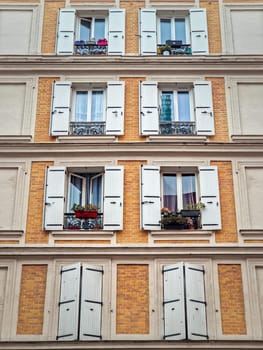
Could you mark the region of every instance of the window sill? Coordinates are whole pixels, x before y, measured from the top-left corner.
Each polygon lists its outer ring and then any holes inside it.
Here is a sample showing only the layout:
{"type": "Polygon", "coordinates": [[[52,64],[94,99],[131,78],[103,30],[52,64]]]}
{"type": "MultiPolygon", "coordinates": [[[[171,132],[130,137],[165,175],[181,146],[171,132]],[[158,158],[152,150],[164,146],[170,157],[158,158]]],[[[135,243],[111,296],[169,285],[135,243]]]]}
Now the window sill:
{"type": "Polygon", "coordinates": [[[30,135],[0,135],[0,142],[6,142],[6,143],[10,142],[11,143],[16,142],[20,142],[27,143],[32,141],[32,136],[30,135]]]}
{"type": "Polygon", "coordinates": [[[172,136],[173,135],[168,136],[158,135],[153,135],[148,137],[148,141],[161,142],[166,142],[187,143],[193,142],[194,143],[198,142],[203,143],[207,142],[207,137],[205,136],[180,136],[176,135],[172,136]]]}
{"type": "Polygon", "coordinates": [[[101,143],[114,142],[116,141],[116,137],[114,136],[104,135],[106,136],[58,136],[57,139],[59,142],[64,143],[101,143]]]}
{"type": "Polygon", "coordinates": [[[257,236],[258,238],[260,235],[262,239],[263,237],[263,229],[240,229],[239,232],[242,236],[257,236]]]}
{"type": "Polygon", "coordinates": [[[189,241],[190,244],[192,240],[195,244],[198,240],[199,243],[211,243],[214,235],[214,231],[200,230],[161,230],[159,231],[151,231],[150,234],[150,238],[153,242],[158,240],[159,241],[164,241],[164,244],[166,240],[172,241],[171,240],[178,242],[176,243],[180,243],[180,241],[189,241]]]}
{"type": "Polygon", "coordinates": [[[263,142],[263,135],[232,135],[231,138],[233,142],[242,143],[254,143],[263,142]]]}
{"type": "Polygon", "coordinates": [[[84,240],[91,241],[102,241],[108,240],[106,241],[112,242],[114,235],[114,231],[107,231],[99,230],[101,231],[92,230],[94,231],[82,230],[65,230],[63,231],[51,231],[50,233],[51,239],[55,244],[57,240],[60,241],[73,241],[77,243],[77,241],[86,241],[84,240]]]}

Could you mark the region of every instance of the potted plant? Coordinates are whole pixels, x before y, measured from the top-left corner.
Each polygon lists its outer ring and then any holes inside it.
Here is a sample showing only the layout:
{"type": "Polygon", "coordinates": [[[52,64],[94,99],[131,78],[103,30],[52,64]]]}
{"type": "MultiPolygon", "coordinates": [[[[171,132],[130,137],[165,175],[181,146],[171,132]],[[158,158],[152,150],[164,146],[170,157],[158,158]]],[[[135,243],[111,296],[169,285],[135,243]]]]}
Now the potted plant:
{"type": "Polygon", "coordinates": [[[74,203],[72,209],[75,213],[75,217],[78,218],[91,218],[96,219],[98,215],[98,206],[92,204],[88,204],[84,206],[74,203]]]}
{"type": "Polygon", "coordinates": [[[188,227],[188,220],[187,218],[182,216],[181,213],[175,212],[170,211],[168,208],[162,208],[161,213],[162,216],[161,221],[162,227],[165,229],[178,229],[176,230],[187,229],[188,227]]]}
{"type": "Polygon", "coordinates": [[[187,205],[186,208],[182,209],[181,212],[180,212],[183,217],[199,217],[201,209],[205,208],[205,204],[203,202],[199,201],[199,202],[187,205]]]}

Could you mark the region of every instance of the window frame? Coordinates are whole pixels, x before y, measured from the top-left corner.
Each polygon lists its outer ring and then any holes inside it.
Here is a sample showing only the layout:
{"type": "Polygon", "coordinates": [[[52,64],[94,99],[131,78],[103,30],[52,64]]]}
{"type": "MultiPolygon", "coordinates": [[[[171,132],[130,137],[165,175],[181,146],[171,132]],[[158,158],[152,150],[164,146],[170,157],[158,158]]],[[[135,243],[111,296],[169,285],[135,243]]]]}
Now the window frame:
{"type": "Polygon", "coordinates": [[[157,43],[161,45],[165,45],[165,43],[161,43],[161,21],[169,19],[170,20],[171,30],[171,35],[170,39],[165,39],[168,40],[178,40],[180,39],[176,39],[176,34],[174,24],[175,26],[175,20],[178,19],[185,19],[185,28],[186,42],[182,44],[191,44],[190,27],[190,17],[189,12],[181,10],[176,11],[172,11],[177,13],[173,16],[157,10],[157,15],[156,13],[157,19],[157,43]]]}
{"type": "MultiPolygon", "coordinates": [[[[104,19],[104,37],[99,39],[101,39],[105,38],[108,39],[108,24],[109,26],[108,19],[108,15],[104,14],[104,10],[102,14],[99,14],[100,10],[99,10],[95,12],[99,12],[97,14],[93,14],[89,17],[89,11],[85,11],[85,16],[83,13],[84,11],[79,10],[78,12],[77,10],[76,16],[75,33],[74,40],[82,40],[91,41],[94,37],[95,39],[95,23],[96,19],[104,19]],[[81,21],[89,19],[90,17],[91,21],[91,31],[90,38],[88,39],[80,39],[80,35],[81,21]]],[[[91,11],[94,12],[94,10],[91,11]]]]}

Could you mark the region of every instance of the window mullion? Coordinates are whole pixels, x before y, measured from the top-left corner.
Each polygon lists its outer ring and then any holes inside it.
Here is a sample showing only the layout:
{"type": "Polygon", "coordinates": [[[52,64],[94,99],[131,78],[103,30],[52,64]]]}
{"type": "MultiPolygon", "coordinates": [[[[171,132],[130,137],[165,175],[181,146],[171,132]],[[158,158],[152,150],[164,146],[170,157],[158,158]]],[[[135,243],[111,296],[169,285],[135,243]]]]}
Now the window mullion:
{"type": "Polygon", "coordinates": [[[177,190],[178,196],[177,195],[178,204],[177,202],[178,206],[178,210],[181,211],[179,210],[183,209],[183,199],[182,182],[182,174],[180,173],[178,174],[177,175],[177,190]]]}
{"type": "Polygon", "coordinates": [[[88,91],[87,101],[88,105],[87,112],[87,120],[88,122],[91,121],[91,115],[92,105],[91,107],[92,101],[92,90],[88,90],[87,93],[88,91]]]}
{"type": "Polygon", "coordinates": [[[177,90],[175,90],[173,91],[174,99],[174,115],[173,120],[175,121],[179,121],[179,117],[178,104],[178,95],[177,90]]]}

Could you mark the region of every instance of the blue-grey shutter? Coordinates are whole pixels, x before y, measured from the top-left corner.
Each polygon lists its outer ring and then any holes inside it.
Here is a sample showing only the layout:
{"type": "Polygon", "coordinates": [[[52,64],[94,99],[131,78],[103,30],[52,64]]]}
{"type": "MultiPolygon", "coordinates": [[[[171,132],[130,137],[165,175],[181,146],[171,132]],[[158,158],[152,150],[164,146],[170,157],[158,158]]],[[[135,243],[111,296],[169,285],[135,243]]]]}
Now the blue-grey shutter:
{"type": "Polygon", "coordinates": [[[183,264],[179,263],[177,264],[169,265],[165,265],[163,269],[163,290],[164,298],[163,302],[164,310],[164,339],[169,340],[182,340],[186,338],[185,310],[185,303],[184,280],[183,264]]]}
{"type": "Polygon", "coordinates": [[[61,341],[76,340],[78,339],[79,307],[80,284],[80,264],[76,263],[78,264],[63,266],[61,270],[61,288],[60,292],[59,313],[59,320],[57,340],[63,340],[61,341]]]}
{"type": "Polygon", "coordinates": [[[145,9],[140,9],[140,16],[139,20],[140,24],[140,51],[141,55],[156,55],[157,53],[157,26],[156,13],[156,9],[152,8],[143,8],[145,9]]]}
{"type": "Polygon", "coordinates": [[[200,200],[205,204],[205,208],[203,208],[201,212],[202,226],[204,230],[221,230],[221,222],[220,199],[219,190],[218,175],[218,171],[216,166],[200,166],[199,169],[200,193],[200,200]]]}
{"type": "Polygon", "coordinates": [[[75,9],[69,8],[64,8],[59,10],[58,19],[57,42],[56,49],[56,53],[60,55],[72,55],[73,53],[74,40],[75,22],[75,9]]]}
{"type": "Polygon", "coordinates": [[[63,230],[64,210],[65,174],[66,168],[63,166],[51,166],[47,168],[46,181],[45,202],[44,225],[44,229],[49,231],[56,230],[63,230]]]}
{"type": "Polygon", "coordinates": [[[160,222],[161,218],[161,213],[160,190],[160,167],[154,166],[142,166],[141,169],[141,225],[142,229],[147,230],[160,230],[161,228],[160,222]]]}
{"type": "Polygon", "coordinates": [[[102,312],[102,298],[103,276],[103,270],[102,266],[83,264],[82,275],[81,302],[80,332],[80,340],[99,340],[102,338],[101,334],[102,312]]]}
{"type": "Polygon", "coordinates": [[[124,175],[124,171],[123,166],[105,166],[104,185],[104,203],[103,222],[103,226],[104,230],[122,230],[123,226],[123,195],[124,175]]]}
{"type": "Polygon", "coordinates": [[[157,82],[153,81],[144,81],[140,83],[140,131],[142,135],[159,135],[159,116],[158,91],[157,82]]]}
{"type": "Polygon", "coordinates": [[[109,10],[109,26],[108,47],[108,54],[111,55],[124,55],[125,53],[125,10],[123,9],[118,9],[114,8],[109,10]]]}
{"type": "Polygon", "coordinates": [[[106,124],[106,135],[122,135],[124,132],[124,98],[125,82],[121,81],[111,81],[107,83],[107,101],[106,124]]]}
{"type": "Polygon", "coordinates": [[[190,17],[191,39],[191,46],[192,54],[195,55],[205,55],[209,54],[208,41],[207,18],[206,13],[206,9],[202,8],[197,8],[193,9],[190,9],[190,17]]]}
{"type": "Polygon", "coordinates": [[[185,274],[186,296],[187,323],[188,337],[189,340],[205,340],[208,338],[206,320],[206,301],[205,296],[204,273],[204,266],[200,265],[185,263],[185,274]]]}
{"type": "Polygon", "coordinates": [[[212,95],[212,86],[210,81],[195,81],[194,84],[194,95],[195,105],[196,125],[197,135],[215,135],[214,122],[213,104],[212,95]]]}
{"type": "Polygon", "coordinates": [[[51,121],[51,135],[54,136],[68,135],[69,125],[70,106],[71,100],[71,82],[62,81],[58,81],[53,83],[53,89],[52,110],[51,121]]]}

